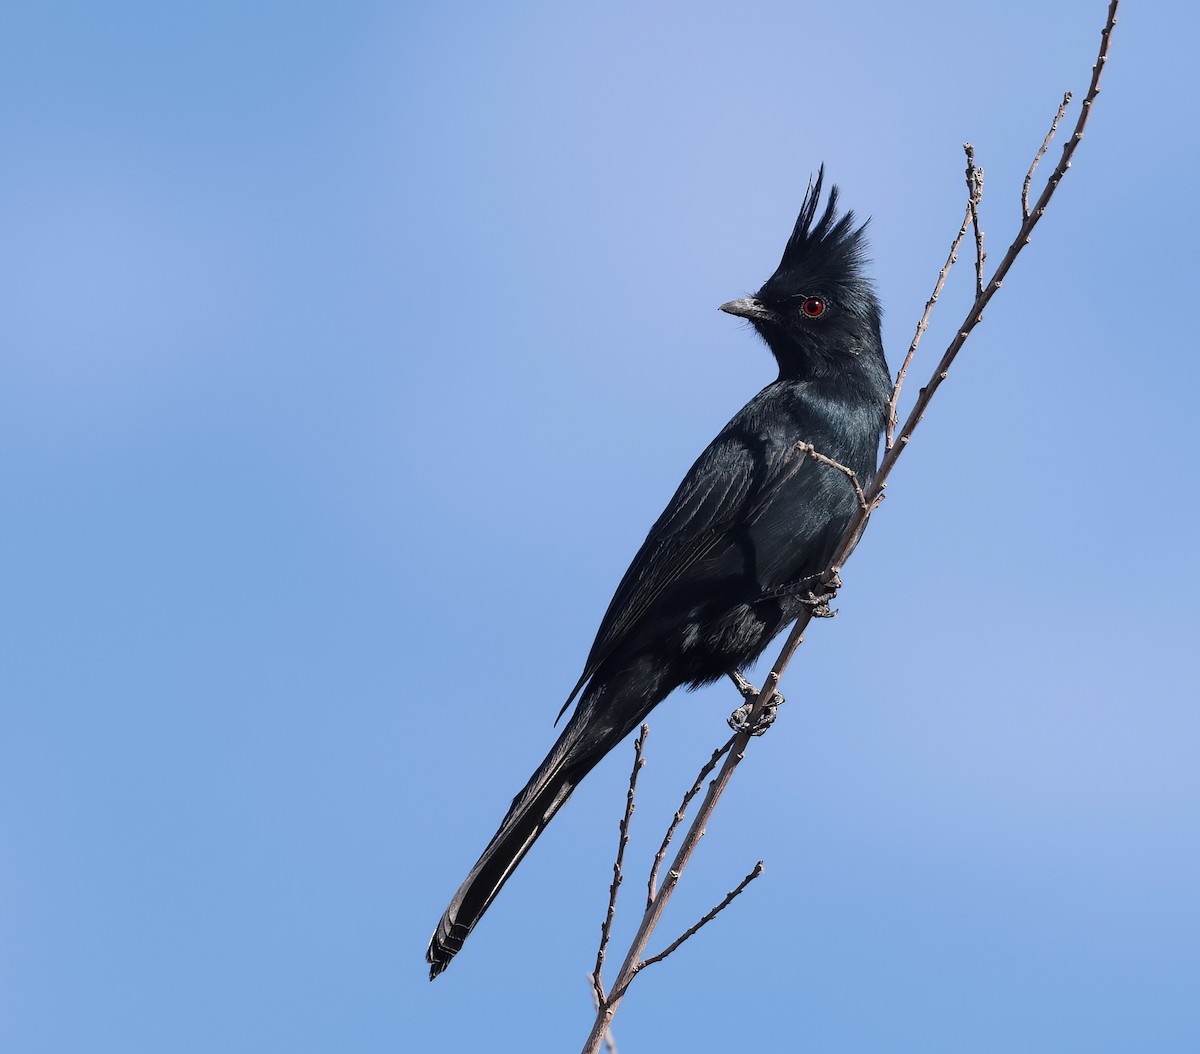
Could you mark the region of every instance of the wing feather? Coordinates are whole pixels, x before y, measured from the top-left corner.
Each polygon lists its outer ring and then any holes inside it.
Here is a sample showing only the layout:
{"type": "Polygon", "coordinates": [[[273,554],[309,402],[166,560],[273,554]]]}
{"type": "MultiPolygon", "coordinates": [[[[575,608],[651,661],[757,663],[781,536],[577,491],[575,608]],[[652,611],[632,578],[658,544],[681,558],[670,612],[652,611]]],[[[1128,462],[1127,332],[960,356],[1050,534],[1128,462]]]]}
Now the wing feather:
{"type": "Polygon", "coordinates": [[[770,487],[763,488],[768,468],[761,455],[757,457],[737,436],[724,434],[703,453],[685,477],[663,513],[655,523],[618,586],[600,626],[580,679],[559,714],[560,718],[590,678],[664,592],[726,536],[732,525],[745,523],[762,497],[774,492],[780,480],[773,480],[770,487]]]}

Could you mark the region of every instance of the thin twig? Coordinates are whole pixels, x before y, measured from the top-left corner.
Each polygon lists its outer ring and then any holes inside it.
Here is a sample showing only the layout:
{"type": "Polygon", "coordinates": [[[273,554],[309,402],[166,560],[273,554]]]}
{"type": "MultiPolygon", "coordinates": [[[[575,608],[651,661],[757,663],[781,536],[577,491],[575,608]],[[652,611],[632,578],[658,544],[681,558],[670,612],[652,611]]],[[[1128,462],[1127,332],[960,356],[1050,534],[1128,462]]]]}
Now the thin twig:
{"type": "Polygon", "coordinates": [[[963,144],[967,159],[966,182],[968,190],[968,208],[970,213],[976,245],[975,269],[976,273],[976,297],[980,296],[983,290],[985,254],[984,247],[984,234],[980,226],[979,208],[983,197],[984,170],[976,165],[974,147],[970,144],[963,144]]]}
{"type": "Polygon", "coordinates": [[[1036,169],[1054,137],[1058,124],[1064,115],[1072,97],[1072,93],[1068,90],[1064,95],[1050,128],[1036,154],[1024,179],[1021,198],[1022,206],[1022,220],[1029,217],[1029,192],[1032,179],[1036,169]]]}
{"type": "Polygon", "coordinates": [[[885,443],[885,449],[890,450],[894,443],[895,428],[898,423],[897,409],[902,387],[921,340],[928,327],[930,317],[944,287],[948,274],[957,261],[959,248],[970,224],[972,209],[969,200],[957,235],[953,240],[945,263],[939,272],[935,285],[916,327],[914,335],[897,374],[889,404],[885,443]]]}
{"type": "Polygon", "coordinates": [[[867,505],[867,500],[857,475],[851,468],[817,451],[812,444],[804,442],[795,443],[795,449],[821,464],[835,469],[846,475],[853,487],[861,508],[865,509],[867,505]]]}
{"type": "Polygon", "coordinates": [[[667,830],[661,845],[654,858],[647,885],[647,910],[651,906],[656,894],[656,885],[658,872],[672,838],[679,825],[685,817],[688,806],[698,792],[704,780],[713,770],[718,762],[731,748],[736,738],[734,735],[721,747],[714,752],[709,760],[701,769],[693,785],[686,793],[667,830]]]}
{"type": "Polygon", "coordinates": [[[648,725],[643,724],[634,744],[634,761],[629,781],[625,810],[619,826],[619,843],[613,866],[613,878],[610,888],[607,912],[601,927],[601,935],[592,977],[595,999],[602,1005],[606,999],[601,978],[601,972],[614,918],[619,887],[623,881],[622,867],[624,854],[628,841],[630,820],[635,808],[635,793],[638,776],[645,763],[644,747],[649,731],[648,725]]]}
{"type": "Polygon", "coordinates": [[[640,962],[637,967],[638,972],[650,965],[661,961],[667,957],[704,926],[710,922],[738,896],[742,893],[749,883],[761,875],[764,868],[763,861],[759,860],[755,866],[732,891],[728,892],[723,900],[661,952],[640,962]]]}

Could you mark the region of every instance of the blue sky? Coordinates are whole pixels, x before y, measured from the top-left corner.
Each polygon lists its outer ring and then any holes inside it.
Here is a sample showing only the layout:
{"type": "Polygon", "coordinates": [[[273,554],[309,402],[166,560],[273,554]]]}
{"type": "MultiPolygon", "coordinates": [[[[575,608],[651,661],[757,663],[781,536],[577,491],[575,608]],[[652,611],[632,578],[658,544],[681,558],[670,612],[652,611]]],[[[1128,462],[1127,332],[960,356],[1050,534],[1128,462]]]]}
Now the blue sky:
{"type": "MultiPolygon", "coordinates": [[[[430,986],[421,955],[437,916],[544,749],[617,578],[688,464],[738,407],[772,377],[767,350],[716,305],[754,289],[773,270],[811,172],[822,162],[870,228],[890,358],[901,356],[962,211],[962,141],[974,141],[986,172],[985,227],[996,259],[1017,225],[1020,180],[1064,89],[1083,94],[1106,8],[1100,0],[980,5],[804,4],[31,4],[9,10],[0,46],[0,494],[0,692],[0,1047],[23,1052],[575,1050],[591,1019],[587,984],[630,757],[624,747],[587,781],[507,887],[450,971],[430,986]]],[[[783,686],[790,702],[738,775],[662,928],[665,943],[764,858],[766,873],[721,920],[637,982],[616,1023],[620,1049],[972,1052],[1193,1051],[1200,1047],[1200,785],[1196,697],[1195,298],[1194,90],[1184,81],[1200,24],[1192,8],[1129,4],[1093,121],[1059,196],[928,415],[846,577],[837,621],[816,625],[783,686]]],[[[729,688],[673,697],[653,714],[626,903],[681,789],[723,734],[729,688]]],[[[970,279],[964,266],[946,296],[918,376],[964,314],[970,279]]]]}

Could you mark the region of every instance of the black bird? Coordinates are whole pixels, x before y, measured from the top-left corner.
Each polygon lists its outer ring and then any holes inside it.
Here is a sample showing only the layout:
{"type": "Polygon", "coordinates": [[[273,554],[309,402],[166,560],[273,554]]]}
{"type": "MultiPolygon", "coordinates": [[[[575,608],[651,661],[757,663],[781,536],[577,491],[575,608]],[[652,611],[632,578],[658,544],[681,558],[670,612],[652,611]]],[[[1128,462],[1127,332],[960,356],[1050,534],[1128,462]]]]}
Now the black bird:
{"type": "Polygon", "coordinates": [[[514,800],[499,829],[451,901],[426,950],[431,979],[443,971],[540,833],[587,773],[678,686],[700,686],[747,667],[801,611],[859,505],[848,476],[797,451],[800,442],[853,470],[864,489],[874,477],[891,388],[880,332],[881,309],[864,270],[865,236],[850,212],[838,216],[836,186],[820,211],[823,168],[807,194],[777,270],[753,296],[723,304],[720,310],[749,320],[778,360],[779,376],[735,415],[690,469],[625,573],[602,621],[582,675],[563,710],[579,695],[577,707],[549,754],[514,800]]]}

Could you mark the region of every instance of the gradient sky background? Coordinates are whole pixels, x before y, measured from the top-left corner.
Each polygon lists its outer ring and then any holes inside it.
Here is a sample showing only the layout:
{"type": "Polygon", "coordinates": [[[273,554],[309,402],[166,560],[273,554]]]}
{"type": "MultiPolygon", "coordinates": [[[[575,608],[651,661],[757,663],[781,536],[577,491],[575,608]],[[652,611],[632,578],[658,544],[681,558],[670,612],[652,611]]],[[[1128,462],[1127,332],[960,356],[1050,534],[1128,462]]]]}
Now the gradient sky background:
{"type": "MultiPolygon", "coordinates": [[[[1105,12],[1103,0],[981,4],[746,4],[10,4],[0,38],[0,561],[3,724],[0,734],[0,1048],[15,1052],[575,1051],[592,1017],[587,985],[630,757],[624,746],[582,786],[439,983],[426,982],[422,950],[438,915],[537,760],[619,575],[691,460],[743,402],[773,377],[767,350],[716,305],[754,289],[774,268],[810,175],[822,161],[870,228],[892,362],[902,353],[962,211],[962,141],[973,140],[986,171],[985,226],[995,260],[1017,226],[1020,180],[1064,89],[1084,92],[1105,12]]],[[[817,625],[787,678],[785,713],[742,768],[663,927],[659,948],[764,858],[767,872],[720,921],[639,980],[616,1022],[621,1051],[1190,1052],[1200,1049],[1200,717],[1197,713],[1196,189],[1194,6],[1129,4],[1089,134],[1049,214],[932,408],[846,576],[838,620],[817,625]]],[[[736,700],[724,687],[673,698],[654,714],[620,934],[629,934],[646,856],[736,700]]],[[[971,279],[964,264],[927,341],[922,375],[963,314],[971,279]]]]}

